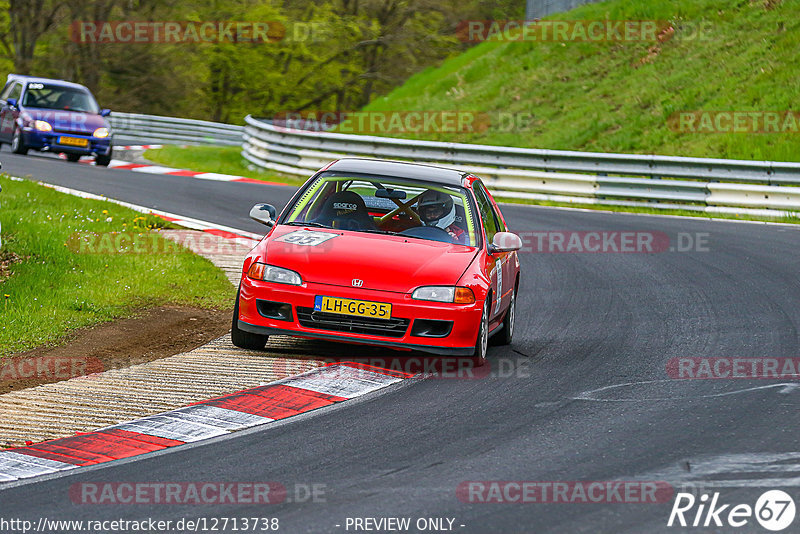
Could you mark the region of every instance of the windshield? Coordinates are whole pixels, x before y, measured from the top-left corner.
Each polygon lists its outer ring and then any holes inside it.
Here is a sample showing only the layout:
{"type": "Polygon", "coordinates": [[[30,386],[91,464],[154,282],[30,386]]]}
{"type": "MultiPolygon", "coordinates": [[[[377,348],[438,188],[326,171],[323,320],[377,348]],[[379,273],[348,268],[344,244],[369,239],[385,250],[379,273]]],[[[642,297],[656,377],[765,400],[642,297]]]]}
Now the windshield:
{"type": "Polygon", "coordinates": [[[466,189],[395,178],[329,172],[321,174],[287,212],[283,224],[304,225],[362,232],[395,234],[411,238],[460,244],[474,247],[478,245],[477,228],[474,211],[466,189]]]}
{"type": "Polygon", "coordinates": [[[94,113],[99,113],[99,108],[91,94],[81,89],[34,82],[28,84],[22,105],[28,107],[94,113]]]}

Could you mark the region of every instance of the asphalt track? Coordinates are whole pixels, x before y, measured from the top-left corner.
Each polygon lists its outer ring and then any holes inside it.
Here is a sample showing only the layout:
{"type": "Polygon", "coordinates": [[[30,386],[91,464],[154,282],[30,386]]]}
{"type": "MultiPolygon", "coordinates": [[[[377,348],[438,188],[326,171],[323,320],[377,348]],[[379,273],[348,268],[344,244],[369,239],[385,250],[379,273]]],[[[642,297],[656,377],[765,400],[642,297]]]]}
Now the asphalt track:
{"type": "MultiPolygon", "coordinates": [[[[455,490],[465,481],[555,481],[664,480],[679,490],[686,484],[717,484],[721,502],[752,505],[765,489],[783,489],[800,504],[800,389],[793,380],[672,380],[666,370],[669,359],[691,357],[800,357],[800,235],[798,229],[779,226],[506,206],[503,210],[514,231],[626,231],[707,234],[708,251],[645,254],[520,254],[523,272],[515,345],[490,349],[493,376],[476,379],[434,379],[410,381],[381,393],[269,426],[134,460],[78,470],[68,475],[0,490],[0,518],[83,520],[278,517],[281,532],[346,532],[347,518],[386,517],[453,518],[455,532],[669,532],[700,529],[667,528],[673,499],[661,504],[595,503],[471,503],[459,501],[455,490]],[[324,484],[325,495],[314,502],[286,502],[268,505],[75,505],[67,493],[78,482],[208,482],[275,481],[294,491],[295,485],[324,484]]],[[[13,156],[4,147],[0,155],[4,171],[246,230],[259,231],[259,225],[246,219],[249,208],[256,201],[286,202],[292,188],[217,182],[94,168],[49,158],[13,156]]],[[[737,532],[764,532],[753,519],[737,532]]],[[[800,530],[800,518],[786,532],[800,530]]]]}

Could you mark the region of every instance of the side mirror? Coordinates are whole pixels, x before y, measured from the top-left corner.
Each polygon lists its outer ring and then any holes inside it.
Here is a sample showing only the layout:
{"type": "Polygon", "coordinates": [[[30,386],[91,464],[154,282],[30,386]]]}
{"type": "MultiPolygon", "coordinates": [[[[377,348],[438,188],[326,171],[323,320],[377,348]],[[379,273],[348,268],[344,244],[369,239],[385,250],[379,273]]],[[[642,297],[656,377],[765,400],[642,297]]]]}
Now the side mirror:
{"type": "Polygon", "coordinates": [[[269,204],[257,204],[250,210],[250,217],[254,220],[270,227],[274,226],[277,215],[277,211],[275,207],[269,204]]]}
{"type": "Polygon", "coordinates": [[[100,112],[100,116],[102,117],[106,117],[110,115],[111,114],[111,110],[107,109],[102,109],[100,112]]]}
{"type": "Polygon", "coordinates": [[[9,107],[16,107],[18,102],[16,98],[8,98],[6,102],[9,107]]]}
{"type": "Polygon", "coordinates": [[[509,232],[497,232],[488,248],[488,252],[491,254],[517,251],[521,249],[523,245],[521,238],[516,234],[509,232]]]}

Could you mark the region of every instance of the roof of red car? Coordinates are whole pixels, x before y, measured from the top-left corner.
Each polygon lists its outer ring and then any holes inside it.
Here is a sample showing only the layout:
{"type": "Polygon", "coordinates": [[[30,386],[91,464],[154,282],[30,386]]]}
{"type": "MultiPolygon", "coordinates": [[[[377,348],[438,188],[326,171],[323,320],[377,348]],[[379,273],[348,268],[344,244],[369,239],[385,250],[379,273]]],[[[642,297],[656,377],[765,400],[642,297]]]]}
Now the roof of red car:
{"type": "Polygon", "coordinates": [[[461,186],[468,173],[452,169],[427,165],[394,161],[356,158],[343,158],[333,163],[324,170],[328,171],[360,173],[438,183],[446,185],[454,185],[461,186]]]}

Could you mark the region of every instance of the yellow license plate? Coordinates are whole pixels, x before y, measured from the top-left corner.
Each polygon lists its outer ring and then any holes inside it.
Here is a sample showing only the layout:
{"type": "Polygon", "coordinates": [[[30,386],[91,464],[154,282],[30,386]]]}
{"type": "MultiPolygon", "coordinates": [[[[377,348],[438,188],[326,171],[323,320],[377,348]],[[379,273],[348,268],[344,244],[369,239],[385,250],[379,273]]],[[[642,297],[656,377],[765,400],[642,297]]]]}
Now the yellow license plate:
{"type": "Polygon", "coordinates": [[[355,300],[321,296],[315,296],[315,311],[374,318],[391,319],[392,304],[355,300]]]}
{"type": "Polygon", "coordinates": [[[62,145],[74,146],[79,147],[87,147],[89,143],[87,139],[83,138],[65,137],[59,137],[58,143],[62,145]]]}

